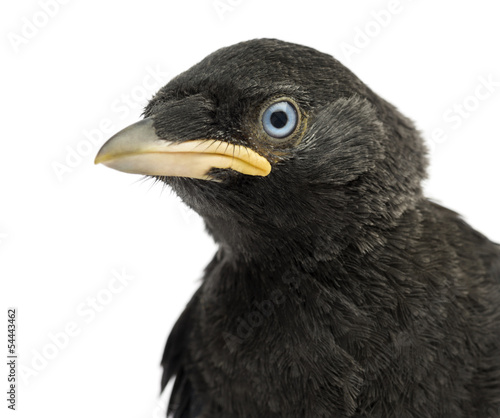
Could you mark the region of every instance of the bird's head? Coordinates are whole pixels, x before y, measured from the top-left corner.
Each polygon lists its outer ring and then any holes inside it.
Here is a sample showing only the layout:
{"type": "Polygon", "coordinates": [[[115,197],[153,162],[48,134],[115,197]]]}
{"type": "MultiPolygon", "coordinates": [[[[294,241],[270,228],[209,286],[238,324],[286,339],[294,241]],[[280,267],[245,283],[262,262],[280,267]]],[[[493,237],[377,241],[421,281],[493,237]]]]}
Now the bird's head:
{"type": "Polygon", "coordinates": [[[333,57],[307,47],[275,40],[262,39],[245,42],[218,50],[187,71],[174,78],[155,95],[144,110],[145,119],[116,134],[99,151],[95,161],[121,171],[147,175],[164,181],[191,207],[203,217],[209,231],[219,243],[230,251],[245,252],[247,256],[300,249],[315,252],[314,257],[325,257],[354,242],[363,251],[381,237],[381,230],[390,227],[421,195],[420,183],[425,174],[426,160],[423,142],[410,121],[374,93],[333,57]]]}

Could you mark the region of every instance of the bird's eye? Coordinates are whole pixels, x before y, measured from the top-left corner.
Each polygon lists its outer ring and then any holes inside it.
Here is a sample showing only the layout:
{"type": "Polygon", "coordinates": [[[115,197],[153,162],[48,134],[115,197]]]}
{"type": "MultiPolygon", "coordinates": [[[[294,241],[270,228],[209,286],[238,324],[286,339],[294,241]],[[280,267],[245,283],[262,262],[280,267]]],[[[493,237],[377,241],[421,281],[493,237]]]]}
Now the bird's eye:
{"type": "Polygon", "coordinates": [[[288,136],[293,133],[298,123],[298,113],[295,106],[290,101],[281,101],[272,104],[262,113],[262,124],[265,131],[269,136],[276,138],[283,138],[288,136]]]}

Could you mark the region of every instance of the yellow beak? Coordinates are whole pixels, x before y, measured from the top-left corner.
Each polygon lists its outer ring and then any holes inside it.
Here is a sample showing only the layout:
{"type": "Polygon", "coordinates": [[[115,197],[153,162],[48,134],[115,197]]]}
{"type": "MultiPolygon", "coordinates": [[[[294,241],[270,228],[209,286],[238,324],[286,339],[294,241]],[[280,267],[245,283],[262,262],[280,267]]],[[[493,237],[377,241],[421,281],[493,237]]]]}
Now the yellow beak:
{"type": "Polygon", "coordinates": [[[209,172],[212,168],[231,169],[247,175],[260,176],[267,176],[271,170],[271,166],[268,160],[249,148],[218,140],[206,139],[201,139],[178,142],[163,140],[156,135],[152,118],[147,118],[127,127],[110,138],[99,151],[95,159],[95,164],[103,164],[109,167],[123,172],[147,175],[186,177],[210,180],[209,172]]]}

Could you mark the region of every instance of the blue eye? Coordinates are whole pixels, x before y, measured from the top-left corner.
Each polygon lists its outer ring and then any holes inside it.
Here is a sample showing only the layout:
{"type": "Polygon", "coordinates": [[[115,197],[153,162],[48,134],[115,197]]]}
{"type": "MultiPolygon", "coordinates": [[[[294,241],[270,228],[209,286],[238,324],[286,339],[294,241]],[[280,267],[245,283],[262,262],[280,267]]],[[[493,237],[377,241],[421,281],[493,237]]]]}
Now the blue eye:
{"type": "Polygon", "coordinates": [[[272,137],[277,138],[283,138],[291,134],[296,128],[298,121],[298,114],[294,105],[287,101],[280,101],[282,102],[277,102],[268,107],[263,113],[262,120],[263,127],[266,133],[272,137]]]}

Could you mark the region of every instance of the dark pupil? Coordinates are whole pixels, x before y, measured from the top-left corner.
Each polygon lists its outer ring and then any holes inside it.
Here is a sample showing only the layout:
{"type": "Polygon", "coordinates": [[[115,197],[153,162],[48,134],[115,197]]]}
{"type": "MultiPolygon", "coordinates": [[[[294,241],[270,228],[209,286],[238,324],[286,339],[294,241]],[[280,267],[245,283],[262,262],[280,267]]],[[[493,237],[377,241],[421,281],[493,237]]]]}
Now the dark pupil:
{"type": "Polygon", "coordinates": [[[271,114],[270,121],[273,126],[274,127],[278,129],[282,128],[287,124],[288,120],[287,114],[283,111],[276,111],[271,114]]]}

